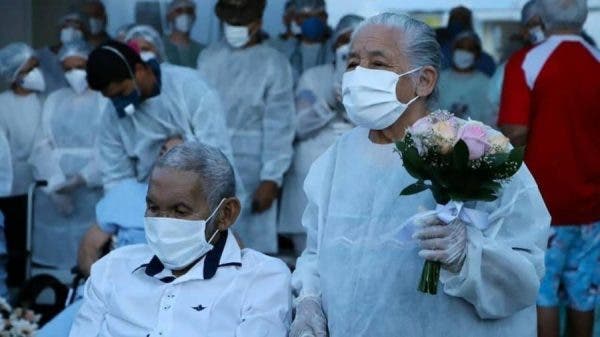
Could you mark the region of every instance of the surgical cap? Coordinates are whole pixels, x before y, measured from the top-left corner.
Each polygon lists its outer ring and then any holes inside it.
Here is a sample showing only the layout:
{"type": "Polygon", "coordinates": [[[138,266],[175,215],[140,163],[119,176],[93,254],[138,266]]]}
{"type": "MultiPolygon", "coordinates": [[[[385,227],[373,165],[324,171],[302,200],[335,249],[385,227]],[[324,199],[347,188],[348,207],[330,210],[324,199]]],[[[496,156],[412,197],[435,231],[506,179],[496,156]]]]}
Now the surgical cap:
{"type": "Polygon", "coordinates": [[[169,14],[178,9],[183,8],[190,8],[195,9],[196,5],[194,1],[188,0],[174,0],[169,3],[167,11],[168,15],[169,14]]]}
{"type": "Polygon", "coordinates": [[[125,42],[125,38],[127,34],[130,29],[136,26],[136,24],[132,23],[128,23],[130,24],[125,24],[117,28],[115,35],[115,39],[121,42],[125,42]]]}
{"type": "Polygon", "coordinates": [[[529,0],[523,7],[521,13],[521,22],[524,26],[525,25],[534,17],[539,15],[539,12],[538,7],[535,0],[529,0]]]}
{"type": "Polygon", "coordinates": [[[340,36],[356,29],[365,19],[360,16],[351,14],[345,16],[341,18],[336,27],[333,34],[332,41],[335,43],[340,36]]]}
{"type": "Polygon", "coordinates": [[[85,15],[77,11],[73,11],[61,17],[58,23],[60,27],[69,21],[76,21],[80,23],[84,29],[88,30],[88,21],[85,16],[85,15]]]}
{"type": "Polygon", "coordinates": [[[219,0],[215,7],[215,12],[218,18],[232,25],[246,25],[254,21],[262,18],[266,4],[266,0],[219,0]]]}
{"type": "Polygon", "coordinates": [[[455,36],[452,44],[453,46],[459,41],[466,38],[470,38],[474,40],[475,40],[477,46],[481,51],[482,46],[481,41],[479,37],[475,32],[471,31],[464,31],[455,36]]]}
{"type": "Polygon", "coordinates": [[[163,61],[165,58],[165,54],[163,41],[159,33],[152,27],[148,25],[135,25],[126,32],[125,38],[125,42],[128,43],[133,40],[141,38],[151,44],[155,47],[159,55],[158,55],[163,61]]]}
{"type": "Polygon", "coordinates": [[[311,12],[324,11],[325,9],[325,1],[323,0],[294,0],[295,7],[297,12],[301,13],[304,12],[311,12]]]}
{"type": "Polygon", "coordinates": [[[15,81],[18,74],[21,69],[30,58],[34,56],[34,52],[32,48],[26,44],[21,42],[16,43],[11,43],[0,50],[0,77],[5,81],[11,83],[15,81]]]}
{"type": "Polygon", "coordinates": [[[91,49],[88,44],[83,41],[75,41],[62,46],[58,53],[58,57],[61,62],[65,60],[66,58],[70,57],[75,56],[83,58],[87,60],[88,56],[91,51],[91,49]]]}

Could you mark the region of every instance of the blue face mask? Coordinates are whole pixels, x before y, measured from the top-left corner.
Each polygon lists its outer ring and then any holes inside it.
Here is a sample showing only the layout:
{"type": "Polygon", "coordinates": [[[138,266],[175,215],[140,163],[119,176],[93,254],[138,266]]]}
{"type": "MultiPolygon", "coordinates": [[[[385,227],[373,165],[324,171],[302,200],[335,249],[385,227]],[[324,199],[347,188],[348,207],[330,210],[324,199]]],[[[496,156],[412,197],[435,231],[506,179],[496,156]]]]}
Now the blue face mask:
{"type": "MultiPolygon", "coordinates": [[[[143,99],[137,85],[136,85],[135,89],[130,94],[126,95],[121,95],[116,97],[112,97],[111,100],[117,112],[119,118],[124,118],[125,116],[133,114],[138,106],[142,103],[143,99]]],[[[160,66],[158,62],[154,59],[147,61],[148,65],[152,70],[157,80],[155,84],[151,93],[148,98],[156,96],[160,94],[161,86],[161,75],[160,66]]]]}
{"type": "Polygon", "coordinates": [[[310,17],[303,22],[301,26],[302,35],[307,38],[311,40],[318,40],[322,39],[326,32],[326,26],[324,22],[319,18],[315,17],[310,17]]]}

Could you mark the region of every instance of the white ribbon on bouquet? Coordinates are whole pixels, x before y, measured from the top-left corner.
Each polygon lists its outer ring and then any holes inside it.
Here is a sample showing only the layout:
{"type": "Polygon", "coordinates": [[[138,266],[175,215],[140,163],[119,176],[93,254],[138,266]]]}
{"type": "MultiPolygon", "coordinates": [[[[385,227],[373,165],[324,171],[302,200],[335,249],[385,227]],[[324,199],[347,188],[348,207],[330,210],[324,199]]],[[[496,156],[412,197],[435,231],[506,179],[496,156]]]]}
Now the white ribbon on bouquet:
{"type": "Polygon", "coordinates": [[[416,214],[407,220],[401,225],[396,238],[402,242],[411,241],[415,231],[415,227],[419,225],[419,221],[435,216],[445,224],[448,224],[458,219],[465,224],[484,231],[489,227],[489,218],[487,213],[464,206],[464,202],[456,201],[451,201],[445,205],[438,204],[435,210],[426,211],[416,214]]]}

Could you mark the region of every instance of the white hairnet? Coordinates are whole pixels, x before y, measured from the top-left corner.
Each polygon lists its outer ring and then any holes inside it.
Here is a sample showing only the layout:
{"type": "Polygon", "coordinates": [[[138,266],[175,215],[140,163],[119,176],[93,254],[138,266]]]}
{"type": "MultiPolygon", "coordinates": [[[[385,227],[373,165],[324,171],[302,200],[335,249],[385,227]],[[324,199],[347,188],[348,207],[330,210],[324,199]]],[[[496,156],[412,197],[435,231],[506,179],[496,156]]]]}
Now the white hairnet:
{"type": "Polygon", "coordinates": [[[80,23],[82,27],[86,30],[89,28],[88,25],[88,21],[85,16],[85,15],[77,11],[72,11],[63,16],[59,19],[58,25],[60,26],[64,25],[68,21],[76,21],[80,23]]]}
{"type": "Polygon", "coordinates": [[[83,58],[87,60],[89,54],[91,50],[88,44],[83,41],[76,41],[62,46],[58,54],[58,59],[62,62],[67,58],[73,56],[77,56],[83,58]]]}
{"type": "Polygon", "coordinates": [[[297,12],[301,13],[302,12],[313,12],[318,11],[325,10],[325,1],[323,0],[294,0],[294,4],[296,11],[297,12]]]}
{"type": "Polygon", "coordinates": [[[28,45],[21,42],[11,43],[0,50],[0,77],[5,81],[12,82],[16,79],[17,75],[23,66],[30,58],[34,56],[34,50],[28,45]]]}
{"type": "Polygon", "coordinates": [[[195,9],[196,5],[194,1],[188,0],[174,0],[169,3],[167,11],[168,15],[169,14],[177,9],[184,8],[191,8],[195,9]]]}
{"type": "Polygon", "coordinates": [[[125,38],[129,30],[135,26],[137,26],[133,23],[127,23],[129,24],[125,24],[118,27],[115,34],[115,39],[121,42],[125,42],[125,38]]]}
{"type": "Polygon", "coordinates": [[[128,43],[133,40],[139,38],[143,39],[154,46],[158,53],[161,60],[165,60],[165,51],[163,41],[159,33],[152,27],[148,25],[135,25],[126,32],[125,38],[125,42],[128,43]]]}
{"type": "Polygon", "coordinates": [[[333,34],[332,41],[335,43],[338,38],[342,35],[346,33],[354,30],[359,24],[365,20],[365,18],[361,16],[350,14],[345,16],[341,18],[336,27],[333,34]]]}

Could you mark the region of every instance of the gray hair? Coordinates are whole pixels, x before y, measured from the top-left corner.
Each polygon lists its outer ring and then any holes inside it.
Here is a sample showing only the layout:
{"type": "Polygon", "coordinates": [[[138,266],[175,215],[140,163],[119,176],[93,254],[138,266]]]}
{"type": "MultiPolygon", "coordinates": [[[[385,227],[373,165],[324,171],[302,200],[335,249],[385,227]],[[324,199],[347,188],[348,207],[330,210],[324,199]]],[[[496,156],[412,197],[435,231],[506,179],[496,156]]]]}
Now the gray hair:
{"type": "Polygon", "coordinates": [[[544,23],[547,30],[558,30],[562,29],[571,30],[581,30],[587,18],[588,11],[587,0],[537,0],[537,5],[540,11],[540,15],[544,23]]]}
{"type": "MultiPolygon", "coordinates": [[[[427,66],[434,67],[439,75],[441,67],[441,50],[434,31],[431,27],[426,24],[407,15],[388,12],[371,17],[361,23],[354,32],[352,38],[352,43],[361,31],[367,27],[379,25],[386,26],[397,30],[404,34],[403,47],[403,51],[408,58],[411,69],[427,66]]],[[[438,95],[438,88],[437,83],[434,90],[427,98],[427,103],[429,107],[436,103],[438,95]]],[[[419,71],[411,77],[417,82],[419,75],[419,71]]]]}
{"type": "Polygon", "coordinates": [[[163,156],[156,161],[155,168],[171,168],[177,170],[196,173],[199,177],[203,188],[203,192],[211,210],[214,210],[223,199],[235,196],[236,185],[233,167],[223,153],[218,149],[196,141],[191,141],[180,144],[174,147],[163,156]]]}

